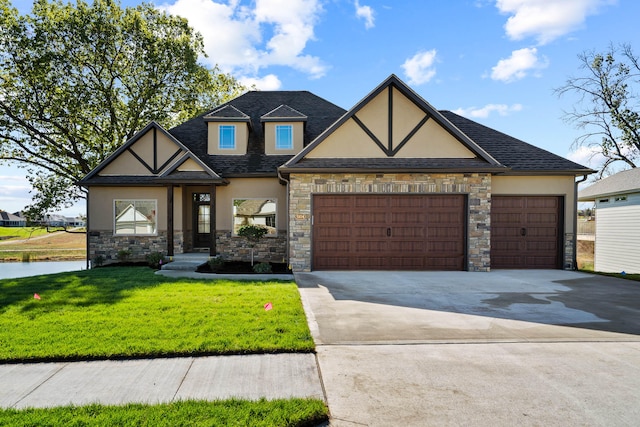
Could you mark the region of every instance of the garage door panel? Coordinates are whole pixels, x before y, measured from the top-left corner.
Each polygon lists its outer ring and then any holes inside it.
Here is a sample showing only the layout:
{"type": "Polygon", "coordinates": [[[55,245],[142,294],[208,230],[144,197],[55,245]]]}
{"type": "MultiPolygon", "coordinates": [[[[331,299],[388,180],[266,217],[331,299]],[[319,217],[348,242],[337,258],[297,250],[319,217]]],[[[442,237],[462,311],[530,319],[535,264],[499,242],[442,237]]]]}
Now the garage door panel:
{"type": "Polygon", "coordinates": [[[351,234],[352,229],[349,227],[330,226],[326,227],[318,227],[314,233],[323,241],[327,239],[338,238],[349,238],[351,234]]]}
{"type": "Polygon", "coordinates": [[[396,224],[400,223],[405,224],[424,224],[426,220],[426,215],[422,212],[391,212],[391,222],[396,224]]]}
{"type": "Polygon", "coordinates": [[[561,229],[563,198],[555,196],[493,196],[491,204],[491,268],[558,268],[560,264],[562,227],[561,229]]]}
{"type": "Polygon", "coordinates": [[[354,239],[373,238],[377,238],[386,237],[387,233],[387,227],[373,226],[368,227],[358,226],[354,226],[351,230],[351,237],[354,239]]]}
{"type": "Polygon", "coordinates": [[[388,250],[387,248],[388,246],[386,241],[356,241],[352,243],[352,247],[359,252],[373,252],[379,254],[388,250]]]}
{"type": "Polygon", "coordinates": [[[387,221],[385,212],[352,212],[351,219],[353,224],[386,224],[387,221]]]}
{"type": "Polygon", "coordinates": [[[342,224],[349,221],[350,213],[348,212],[325,211],[320,213],[315,219],[324,224],[342,224]]]}
{"type": "Polygon", "coordinates": [[[314,199],[313,250],[313,269],[399,269],[416,270],[431,269],[464,270],[466,247],[465,224],[466,220],[464,195],[315,195],[314,199]],[[349,253],[344,253],[341,261],[330,251],[334,248],[344,251],[344,244],[325,244],[325,240],[350,241],[349,253]],[[327,211],[337,213],[334,206],[340,206],[350,215],[330,216],[323,215],[327,211]],[[323,199],[340,199],[348,203],[327,202],[323,199]],[[326,230],[339,229],[338,233],[326,230]],[[333,222],[323,222],[327,217],[333,222]]]}

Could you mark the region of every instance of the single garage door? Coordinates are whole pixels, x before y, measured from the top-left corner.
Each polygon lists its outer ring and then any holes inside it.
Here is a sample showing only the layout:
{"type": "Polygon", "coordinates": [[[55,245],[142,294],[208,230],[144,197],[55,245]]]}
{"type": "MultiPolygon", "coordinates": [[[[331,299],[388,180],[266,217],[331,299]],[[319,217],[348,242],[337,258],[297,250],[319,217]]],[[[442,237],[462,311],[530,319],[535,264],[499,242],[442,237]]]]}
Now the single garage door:
{"type": "Polygon", "coordinates": [[[313,270],[463,270],[465,263],[466,197],[462,195],[314,195],[313,200],[313,226],[312,243],[313,270]]]}
{"type": "Polygon", "coordinates": [[[563,198],[554,196],[493,196],[491,203],[491,268],[536,269],[553,269],[561,267],[561,244],[563,216],[563,198]]]}

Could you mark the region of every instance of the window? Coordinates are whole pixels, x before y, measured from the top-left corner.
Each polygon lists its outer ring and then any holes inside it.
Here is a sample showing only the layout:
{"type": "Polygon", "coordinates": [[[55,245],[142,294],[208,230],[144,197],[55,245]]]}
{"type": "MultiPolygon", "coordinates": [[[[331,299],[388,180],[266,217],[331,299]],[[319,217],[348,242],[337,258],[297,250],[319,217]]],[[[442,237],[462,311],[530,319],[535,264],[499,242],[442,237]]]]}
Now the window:
{"type": "Polygon", "coordinates": [[[600,198],[599,203],[609,203],[609,199],[607,198],[605,199],[601,199],[600,198]]]}
{"type": "Polygon", "coordinates": [[[232,150],[236,148],[235,135],[235,125],[219,125],[219,149],[228,149],[232,150]]]}
{"type": "Polygon", "coordinates": [[[233,235],[237,235],[237,232],[240,227],[246,225],[262,225],[268,228],[267,236],[273,236],[277,235],[276,220],[277,200],[273,199],[233,199],[233,235]]]}
{"type": "Polygon", "coordinates": [[[157,205],[157,200],[114,200],[114,235],[153,235],[157,234],[157,223],[156,219],[157,205]]]}
{"type": "Polygon", "coordinates": [[[276,149],[284,150],[288,150],[293,149],[293,129],[292,125],[276,125],[275,128],[276,135],[275,136],[275,141],[276,149]]]}
{"type": "Polygon", "coordinates": [[[619,197],[615,197],[614,201],[617,202],[622,202],[627,200],[627,196],[617,196],[619,197]]]}

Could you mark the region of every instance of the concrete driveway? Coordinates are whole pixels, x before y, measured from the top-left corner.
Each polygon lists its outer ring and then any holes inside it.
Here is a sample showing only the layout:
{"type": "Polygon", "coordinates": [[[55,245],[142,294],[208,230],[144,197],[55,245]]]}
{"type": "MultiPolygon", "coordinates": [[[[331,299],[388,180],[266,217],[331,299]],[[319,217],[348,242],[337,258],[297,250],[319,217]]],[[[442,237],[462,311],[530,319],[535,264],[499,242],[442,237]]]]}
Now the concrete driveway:
{"type": "Polygon", "coordinates": [[[640,415],[640,283],[573,272],[545,270],[541,271],[496,271],[489,273],[451,272],[328,272],[295,274],[317,348],[319,365],[334,426],[441,425],[490,426],[513,425],[636,425],[640,415]]]}

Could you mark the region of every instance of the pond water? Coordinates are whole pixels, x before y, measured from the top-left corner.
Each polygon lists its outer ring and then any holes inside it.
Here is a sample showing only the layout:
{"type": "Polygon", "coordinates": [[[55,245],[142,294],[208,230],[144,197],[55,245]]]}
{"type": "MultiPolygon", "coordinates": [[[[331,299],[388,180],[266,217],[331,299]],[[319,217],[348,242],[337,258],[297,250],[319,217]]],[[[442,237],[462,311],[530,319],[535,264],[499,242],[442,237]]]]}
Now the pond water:
{"type": "Polygon", "coordinates": [[[0,279],[24,277],[46,274],[50,274],[64,272],[82,270],[86,269],[86,261],[60,261],[58,262],[18,262],[0,263],[0,279]]]}

